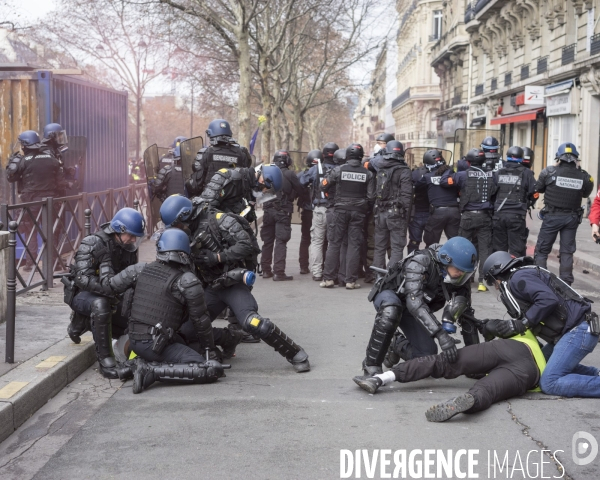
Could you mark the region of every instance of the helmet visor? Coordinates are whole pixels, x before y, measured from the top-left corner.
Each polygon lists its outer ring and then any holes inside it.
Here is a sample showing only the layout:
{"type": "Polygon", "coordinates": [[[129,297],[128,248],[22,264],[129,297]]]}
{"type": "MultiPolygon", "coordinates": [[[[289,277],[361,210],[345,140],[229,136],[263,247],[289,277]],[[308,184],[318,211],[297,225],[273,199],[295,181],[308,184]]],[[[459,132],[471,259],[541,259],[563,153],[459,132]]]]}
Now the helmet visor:
{"type": "Polygon", "coordinates": [[[66,130],[62,130],[60,131],[55,132],[54,137],[57,144],[61,146],[66,145],[68,144],[68,140],[66,130]]]}
{"type": "Polygon", "coordinates": [[[464,272],[460,270],[456,269],[452,274],[452,276],[448,270],[445,271],[446,274],[444,278],[444,283],[446,283],[457,286],[461,286],[468,282],[475,272],[475,270],[471,272],[464,272]]]}
{"type": "Polygon", "coordinates": [[[141,244],[143,237],[139,237],[129,234],[130,240],[125,242],[122,236],[124,234],[117,234],[118,241],[117,242],[121,248],[129,252],[136,252],[141,244]]]}

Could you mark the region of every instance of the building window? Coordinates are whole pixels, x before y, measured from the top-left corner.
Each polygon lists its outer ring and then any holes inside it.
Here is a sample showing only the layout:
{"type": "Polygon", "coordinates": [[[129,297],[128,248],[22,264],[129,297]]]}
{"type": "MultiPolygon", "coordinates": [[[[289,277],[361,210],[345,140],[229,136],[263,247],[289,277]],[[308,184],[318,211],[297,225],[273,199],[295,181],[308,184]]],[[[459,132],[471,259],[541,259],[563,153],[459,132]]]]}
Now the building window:
{"type": "Polygon", "coordinates": [[[442,18],[443,18],[441,10],[435,10],[433,13],[433,25],[432,38],[434,39],[438,39],[441,37],[442,27],[442,18]]]}

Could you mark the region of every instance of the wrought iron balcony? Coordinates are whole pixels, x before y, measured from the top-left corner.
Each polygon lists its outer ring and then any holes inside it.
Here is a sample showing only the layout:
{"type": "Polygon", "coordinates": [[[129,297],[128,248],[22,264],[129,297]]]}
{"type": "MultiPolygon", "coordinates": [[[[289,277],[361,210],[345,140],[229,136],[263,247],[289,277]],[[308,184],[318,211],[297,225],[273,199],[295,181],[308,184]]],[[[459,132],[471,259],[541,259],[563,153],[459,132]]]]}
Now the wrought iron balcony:
{"type": "Polygon", "coordinates": [[[548,67],[548,56],[546,56],[538,59],[537,66],[537,74],[545,73],[547,71],[548,67]]]}
{"type": "Polygon", "coordinates": [[[567,65],[574,62],[575,61],[576,49],[576,44],[574,44],[567,46],[563,47],[562,52],[562,60],[561,65],[567,65]]]}

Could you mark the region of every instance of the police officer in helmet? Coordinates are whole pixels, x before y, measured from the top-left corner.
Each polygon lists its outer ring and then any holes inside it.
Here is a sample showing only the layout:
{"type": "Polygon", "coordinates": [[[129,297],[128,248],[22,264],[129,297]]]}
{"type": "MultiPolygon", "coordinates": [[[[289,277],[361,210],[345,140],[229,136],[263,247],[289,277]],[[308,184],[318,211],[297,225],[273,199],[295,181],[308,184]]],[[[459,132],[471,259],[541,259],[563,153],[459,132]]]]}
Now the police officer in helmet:
{"type": "Polygon", "coordinates": [[[500,293],[500,298],[511,318],[487,320],[483,333],[503,338],[529,337],[537,345],[537,336],[547,343],[543,348],[547,363],[542,370],[539,384],[543,393],[567,397],[585,397],[600,398],[600,378],[598,368],[579,363],[597,346],[600,332],[600,322],[597,314],[592,311],[590,300],[584,297],[551,272],[533,264],[531,257],[515,258],[507,252],[494,252],[484,266],[484,275],[489,285],[494,285],[500,293]]]}
{"type": "Polygon", "coordinates": [[[422,176],[416,184],[417,188],[422,185],[427,187],[430,214],[424,229],[423,239],[427,247],[440,241],[441,236],[443,231],[449,239],[458,235],[460,222],[460,213],[458,199],[458,186],[448,183],[447,178],[453,173],[451,167],[447,165],[441,151],[434,149],[426,151],[423,157],[423,162],[429,173],[422,176]],[[442,179],[447,183],[442,187],[442,179]]]}
{"type": "Polygon", "coordinates": [[[362,159],[364,155],[363,147],[359,144],[352,144],[346,150],[346,164],[331,170],[321,184],[321,191],[327,194],[332,186],[337,186],[335,192],[332,234],[328,242],[323,278],[320,286],[324,288],[332,288],[338,273],[340,258],[340,251],[345,237],[347,237],[348,245],[345,276],[346,289],[356,289],[361,287],[356,281],[359,273],[361,248],[364,241],[364,224],[366,215],[373,205],[375,192],[374,174],[362,165],[362,159]]]}
{"type": "Polygon", "coordinates": [[[202,353],[207,347],[211,352],[216,350],[211,321],[206,308],[202,286],[199,280],[194,274],[194,266],[190,256],[190,245],[188,235],[182,230],[171,228],[163,232],[157,243],[156,262],[132,265],[110,279],[110,285],[116,293],[121,294],[134,287],[128,326],[130,347],[137,356],[133,387],[133,394],[138,394],[157,380],[178,380],[193,383],[212,383],[224,374],[222,366],[215,360],[206,361],[205,357],[185,344],[184,339],[177,334],[187,318],[193,325],[202,353]]]}
{"type": "Polygon", "coordinates": [[[237,166],[245,168],[252,166],[252,160],[247,150],[239,146],[232,137],[233,135],[229,122],[223,119],[218,119],[211,121],[205,133],[209,138],[210,144],[207,148],[199,151],[193,166],[193,172],[192,177],[189,181],[193,187],[191,195],[195,195],[201,193],[204,189],[207,183],[217,171],[224,168],[229,169],[237,166]]]}
{"type": "MultiPolygon", "coordinates": [[[[9,158],[6,170],[8,183],[17,183],[19,195],[22,203],[39,201],[46,197],[61,197],[67,185],[62,164],[58,152],[43,143],[35,131],[28,130],[19,135],[18,140],[24,153],[14,153],[9,158]]],[[[23,215],[20,226],[27,238],[31,237],[27,246],[29,252],[26,256],[24,270],[29,271],[33,269],[38,250],[37,234],[29,235],[34,228],[33,218],[38,218],[41,206],[33,206],[29,208],[31,215],[23,215]]],[[[62,134],[56,135],[48,133],[49,138],[44,140],[66,142],[66,135],[62,129],[62,134]]],[[[58,246],[59,229],[54,232],[54,244],[58,246]]],[[[56,201],[54,214],[57,215],[60,204],[56,201]]],[[[53,255],[53,264],[58,259],[62,263],[54,250],[53,255]]]]}
{"type": "Polygon", "coordinates": [[[467,170],[443,178],[441,182],[442,186],[449,186],[454,185],[458,187],[460,192],[460,205],[461,215],[459,235],[471,241],[477,238],[477,247],[480,266],[478,291],[487,291],[481,271],[483,264],[491,252],[492,242],[492,217],[494,205],[492,197],[495,193],[495,186],[491,169],[486,162],[484,150],[478,149],[472,149],[466,154],[466,159],[470,166],[467,170]]]}
{"type": "Polygon", "coordinates": [[[457,357],[455,341],[437,320],[433,313],[442,308],[453,295],[462,297],[460,311],[452,312],[451,318],[459,318],[470,303],[470,285],[469,281],[477,266],[477,253],[472,243],[463,237],[454,237],[442,245],[436,244],[415,253],[388,269],[388,273],[376,282],[368,297],[373,303],[377,313],[363,364],[364,375],[373,375],[382,373],[382,364],[398,327],[402,330],[403,335],[398,338],[394,348],[403,360],[437,354],[437,347],[433,339],[435,337],[450,363],[454,363],[457,357]]]}
{"type": "Polygon", "coordinates": [[[278,167],[282,173],[283,181],[281,190],[277,192],[276,198],[264,204],[264,212],[263,221],[260,233],[263,244],[261,259],[261,263],[264,279],[273,278],[274,281],[284,281],[293,280],[293,276],[285,274],[287,250],[287,244],[291,237],[291,218],[293,213],[294,199],[301,198],[301,204],[310,202],[308,190],[302,186],[297,176],[289,168],[292,164],[292,158],[286,150],[279,150],[274,155],[272,164],[278,167]]]}
{"type": "Polygon", "coordinates": [[[137,263],[138,257],[137,251],[139,242],[144,234],[145,222],[141,214],[132,208],[123,208],[117,212],[109,223],[101,225],[99,230],[83,239],[74,257],[74,264],[70,266],[72,282],[70,286],[66,286],[65,297],[73,311],[72,319],[67,331],[73,343],[80,343],[80,336],[90,328],[93,333],[100,373],[107,378],[118,378],[118,366],[115,360],[112,348],[112,338],[119,338],[127,328],[127,312],[123,310],[122,299],[117,298],[110,285],[111,278],[129,266],[137,263]]]}
{"type": "Polygon", "coordinates": [[[374,212],[375,222],[375,247],[373,265],[380,268],[386,268],[385,256],[389,246],[391,246],[391,255],[389,259],[389,265],[394,264],[402,259],[406,240],[407,223],[411,210],[413,193],[412,174],[404,159],[404,147],[400,141],[390,140],[386,146],[376,176],[376,196],[374,212]]]}
{"type": "Polygon", "coordinates": [[[320,163],[322,169],[323,155],[322,150],[314,149],[307,153],[305,160],[305,169],[297,174],[299,182],[306,190],[307,195],[298,198],[298,209],[300,213],[301,225],[301,236],[299,250],[299,257],[300,274],[306,274],[311,273],[310,264],[310,254],[311,234],[314,212],[313,200],[314,194],[312,187],[312,182],[305,180],[305,177],[313,166],[318,166],[320,163]]]}
{"type": "Polygon", "coordinates": [[[541,172],[535,187],[537,193],[545,193],[544,197],[543,220],[538,237],[534,257],[536,265],[546,268],[547,260],[557,236],[560,232],[560,278],[570,285],[573,281],[573,254],[576,249],[576,235],[577,229],[583,217],[582,199],[588,197],[592,192],[594,185],[592,177],[584,170],[577,167],[577,162],[579,154],[575,146],[571,143],[564,143],[558,147],[556,155],[558,166],[549,166],[541,172]]]}
{"type": "Polygon", "coordinates": [[[487,167],[493,170],[497,170],[502,167],[502,160],[500,156],[500,146],[498,141],[494,136],[485,137],[480,146],[480,148],[484,151],[486,159],[488,165],[487,167]]]}
{"type": "Polygon", "coordinates": [[[533,200],[535,192],[535,179],[530,169],[523,165],[524,150],[517,146],[513,146],[508,149],[506,159],[503,165],[494,175],[497,188],[493,221],[494,234],[493,245],[494,251],[507,251],[517,257],[523,257],[526,253],[526,244],[529,231],[526,226],[526,213],[533,200]]]}
{"type": "Polygon", "coordinates": [[[407,248],[407,254],[419,249],[423,237],[423,233],[429,217],[429,208],[428,187],[426,183],[420,181],[429,170],[425,164],[421,165],[412,171],[412,179],[414,191],[413,207],[408,228],[409,240],[407,248]]]}
{"type": "Polygon", "coordinates": [[[213,209],[200,198],[195,205],[188,199],[180,196],[171,196],[163,204],[160,211],[162,220],[166,226],[179,228],[187,232],[194,245],[191,252],[197,275],[203,285],[205,301],[210,318],[214,320],[222,310],[229,306],[245,332],[258,337],[287,359],[297,373],[310,371],[310,366],[307,353],[269,319],[261,316],[258,312],[258,305],[250,290],[255,280],[256,256],[260,250],[249,224],[242,218],[213,209]]]}
{"type": "Polygon", "coordinates": [[[526,167],[527,168],[532,169],[535,157],[535,151],[528,147],[522,147],[523,151],[523,158],[522,165],[526,167]]]}
{"type": "Polygon", "coordinates": [[[185,195],[185,190],[181,160],[181,150],[180,143],[188,139],[185,137],[177,136],[173,144],[173,162],[169,164],[165,164],[158,172],[154,185],[153,190],[162,203],[168,196],[175,195],[185,195]]]}

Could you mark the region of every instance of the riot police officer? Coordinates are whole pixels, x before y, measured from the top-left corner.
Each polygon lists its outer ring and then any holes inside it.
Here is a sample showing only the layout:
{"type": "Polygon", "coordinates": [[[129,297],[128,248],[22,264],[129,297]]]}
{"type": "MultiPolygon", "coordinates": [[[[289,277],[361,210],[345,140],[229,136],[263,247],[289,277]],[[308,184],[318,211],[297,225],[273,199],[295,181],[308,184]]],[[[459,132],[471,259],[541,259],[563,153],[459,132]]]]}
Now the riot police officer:
{"type": "Polygon", "coordinates": [[[491,168],[492,170],[496,171],[503,166],[503,162],[500,156],[500,146],[498,141],[494,136],[485,137],[480,146],[480,147],[485,153],[486,160],[488,164],[487,168],[491,168]]]}
{"type": "Polygon", "coordinates": [[[241,214],[250,222],[254,221],[255,217],[254,208],[254,200],[252,193],[258,186],[257,178],[257,173],[254,168],[241,168],[237,167],[232,169],[222,169],[216,172],[208,182],[200,197],[207,201],[210,205],[222,211],[230,213],[241,214]]]}
{"type": "Polygon", "coordinates": [[[156,262],[132,265],[110,279],[110,285],[115,293],[122,294],[131,288],[135,289],[132,300],[128,328],[131,349],[137,356],[133,387],[133,394],[138,394],[157,380],[182,380],[191,383],[213,383],[223,374],[222,366],[216,361],[207,362],[205,357],[185,344],[184,340],[177,334],[187,317],[193,325],[202,353],[207,348],[212,351],[216,350],[211,320],[207,312],[201,283],[193,272],[194,266],[190,256],[190,245],[188,235],[181,230],[172,228],[164,231],[157,243],[156,262]]]}
{"type": "Polygon", "coordinates": [[[91,328],[94,338],[100,373],[107,378],[118,378],[117,366],[112,349],[112,338],[119,338],[127,328],[127,316],[122,307],[123,303],[116,298],[110,284],[110,279],[116,274],[137,262],[137,250],[138,242],[144,234],[145,222],[141,214],[132,208],[123,208],[116,213],[110,222],[100,226],[100,230],[84,238],[81,243],[74,258],[74,263],[71,267],[72,282],[66,286],[65,299],[74,312],[67,332],[74,343],[80,343],[80,336],[91,328]]]}
{"type": "Polygon", "coordinates": [[[272,163],[281,169],[283,180],[282,189],[276,194],[277,198],[264,204],[264,212],[263,221],[260,233],[263,244],[261,259],[261,263],[264,279],[271,278],[275,281],[282,281],[293,280],[293,276],[289,276],[285,273],[287,250],[287,243],[291,237],[291,217],[293,213],[293,202],[295,198],[302,198],[302,203],[309,202],[309,193],[300,183],[299,179],[289,168],[293,162],[287,151],[280,150],[275,153],[272,163]]]}
{"type": "Polygon", "coordinates": [[[535,155],[535,151],[528,147],[522,147],[523,151],[523,158],[522,165],[526,167],[527,168],[532,169],[534,161],[535,155]]]}
{"type": "Polygon", "coordinates": [[[429,209],[428,188],[426,183],[420,181],[428,171],[427,167],[423,164],[412,171],[412,178],[414,193],[412,213],[408,227],[409,240],[407,250],[408,254],[420,248],[420,244],[423,238],[423,233],[429,217],[429,209]]]}
{"type": "Polygon", "coordinates": [[[447,165],[440,151],[436,149],[426,151],[423,157],[423,163],[429,172],[418,179],[417,186],[426,186],[427,190],[430,214],[424,229],[423,239],[427,247],[439,241],[443,231],[448,239],[458,235],[460,222],[460,214],[458,200],[458,189],[455,185],[441,186],[441,180],[453,173],[451,167],[447,165]]]}
{"type": "Polygon", "coordinates": [[[560,278],[570,285],[573,281],[573,254],[576,249],[576,231],[583,217],[582,199],[587,197],[591,194],[594,184],[592,177],[585,171],[576,167],[579,154],[575,146],[571,143],[564,143],[559,146],[555,157],[559,162],[558,166],[549,166],[541,172],[535,188],[537,193],[545,193],[544,197],[543,220],[539,233],[534,256],[536,265],[546,268],[547,260],[557,236],[560,232],[560,278]]]}
{"type": "MultiPolygon", "coordinates": [[[[20,134],[18,139],[24,154],[16,153],[10,156],[6,170],[8,182],[17,182],[20,199],[23,203],[39,201],[46,197],[60,197],[66,187],[62,162],[56,156],[53,149],[43,144],[35,131],[28,130],[20,134]]],[[[27,248],[24,270],[29,271],[33,269],[38,252],[37,234],[30,234],[34,228],[34,222],[31,218],[38,218],[41,207],[37,206],[29,207],[30,215],[23,215],[20,227],[24,230],[25,238],[30,238],[27,248]]],[[[54,233],[55,246],[58,246],[58,228],[54,233]]],[[[66,141],[66,134],[56,137],[61,141],[66,141]]],[[[56,215],[60,206],[58,202],[54,206],[56,215]]],[[[57,257],[55,249],[53,253],[53,264],[57,257]]],[[[50,134],[49,140],[54,138],[55,134],[50,134]]]]}
{"type": "MultiPolygon", "coordinates": [[[[542,391],[547,394],[569,397],[587,397],[600,398],[600,377],[598,368],[579,363],[597,346],[600,332],[600,321],[591,308],[591,301],[581,295],[551,272],[533,264],[531,257],[515,258],[507,252],[496,252],[488,258],[484,268],[484,275],[489,285],[494,285],[500,292],[500,298],[511,318],[507,320],[495,319],[486,321],[484,332],[502,338],[516,338],[533,334],[547,343],[543,348],[544,355],[548,360],[539,382],[542,391]]],[[[566,177],[563,169],[559,176],[570,183],[578,178],[566,177]]],[[[567,149],[575,150],[573,145],[564,147],[561,156],[571,153],[567,149]]],[[[555,171],[557,183],[567,182],[558,179],[559,174],[555,171]]],[[[576,162],[561,160],[570,163],[576,162]]]]}
{"type": "Polygon", "coordinates": [[[181,163],[181,154],[180,143],[188,139],[184,137],[177,137],[174,143],[172,163],[164,165],[159,171],[152,190],[162,203],[169,196],[177,194],[180,195],[185,195],[185,188],[181,163]]]}
{"type": "Polygon", "coordinates": [[[321,150],[316,149],[310,151],[305,158],[305,169],[297,174],[300,184],[306,189],[307,195],[298,198],[298,209],[300,213],[301,225],[301,236],[299,248],[299,257],[300,274],[307,274],[311,272],[310,267],[310,255],[311,231],[313,219],[314,209],[312,202],[313,196],[312,187],[312,183],[303,183],[302,179],[314,165],[321,162],[322,156],[321,150]]]}
{"type": "Polygon", "coordinates": [[[252,160],[249,153],[246,149],[239,146],[232,137],[233,135],[229,122],[223,119],[216,119],[211,122],[207,128],[206,133],[210,140],[210,146],[202,152],[203,148],[199,151],[192,169],[193,171],[192,177],[189,181],[193,187],[189,195],[195,195],[199,192],[203,191],[207,181],[211,179],[215,172],[224,168],[229,169],[238,166],[246,169],[252,165],[252,160]]]}
{"type": "Polygon", "coordinates": [[[493,198],[495,191],[492,170],[486,164],[484,151],[480,149],[471,149],[465,157],[471,166],[466,170],[443,178],[441,182],[442,186],[456,185],[460,192],[460,209],[462,213],[460,223],[459,236],[463,237],[472,242],[476,237],[478,254],[480,265],[478,291],[487,291],[483,278],[482,270],[483,264],[491,252],[492,242],[492,217],[494,205],[493,198]]]}
{"type": "MultiPolygon", "coordinates": [[[[312,150],[307,156],[307,166],[309,161],[313,164],[308,170],[302,174],[299,178],[302,185],[311,187],[311,192],[313,211],[312,225],[310,232],[309,267],[314,281],[322,281],[324,253],[326,249],[327,235],[327,206],[330,201],[328,197],[319,188],[321,182],[327,173],[335,167],[334,158],[334,152],[325,154],[318,150],[312,150]]],[[[331,144],[326,144],[326,147],[331,144]]]]}
{"type": "Polygon", "coordinates": [[[68,138],[65,130],[59,123],[50,123],[44,127],[43,134],[42,145],[50,149],[56,158],[57,158],[62,162],[62,153],[68,150],[68,138]]]}
{"type": "Polygon", "coordinates": [[[494,234],[493,245],[493,251],[507,251],[518,257],[525,256],[527,240],[529,231],[526,225],[526,215],[529,205],[533,198],[535,187],[535,179],[531,170],[525,167],[522,162],[524,154],[523,150],[517,146],[508,148],[506,160],[503,165],[494,175],[494,179],[497,185],[497,190],[493,223],[494,234]]]}
{"type": "Polygon", "coordinates": [[[356,282],[360,265],[360,257],[361,247],[364,240],[364,223],[366,215],[373,204],[375,192],[374,174],[362,165],[364,150],[360,144],[352,144],[346,150],[346,164],[331,170],[321,184],[321,191],[328,193],[332,185],[337,185],[334,202],[335,209],[333,217],[332,235],[328,238],[328,242],[323,279],[320,286],[324,288],[332,288],[338,273],[341,247],[345,236],[348,239],[348,251],[346,259],[345,281],[347,289],[361,288],[356,282]]]}
{"type": "Polygon", "coordinates": [[[204,287],[205,303],[212,320],[226,307],[230,307],[236,317],[241,320],[241,328],[246,332],[257,336],[287,359],[298,373],[309,371],[310,366],[307,353],[269,319],[261,316],[258,312],[258,305],[251,292],[259,247],[249,224],[242,218],[214,210],[200,198],[194,207],[190,200],[180,196],[171,196],[161,206],[161,217],[165,225],[182,229],[188,233],[193,243],[192,258],[196,266],[196,271],[204,287]]]}
{"type": "Polygon", "coordinates": [[[394,264],[402,259],[406,240],[407,223],[411,210],[413,193],[412,174],[404,159],[404,147],[400,141],[391,140],[387,144],[378,167],[376,178],[376,196],[374,212],[375,222],[375,249],[373,261],[373,265],[380,268],[386,268],[385,256],[389,245],[391,245],[391,255],[389,259],[389,265],[394,264]]]}
{"type": "MultiPolygon", "coordinates": [[[[437,354],[437,349],[433,337],[437,339],[450,364],[456,360],[457,352],[455,341],[432,314],[443,306],[453,293],[465,298],[462,309],[466,308],[470,299],[470,289],[469,280],[477,267],[477,253],[471,242],[461,237],[454,237],[442,245],[437,244],[423,250],[388,268],[388,273],[376,282],[368,297],[373,303],[377,313],[363,364],[364,375],[373,375],[382,373],[382,364],[395,332],[399,326],[405,336],[400,356],[406,360],[413,358],[437,354]]],[[[461,312],[453,312],[452,317],[460,316],[461,312]]]]}
{"type": "MultiPolygon", "coordinates": [[[[327,199],[326,210],[327,234],[327,239],[333,238],[335,229],[334,217],[335,209],[335,201],[337,185],[329,185],[328,192],[323,192],[327,199]]],[[[340,248],[339,259],[339,265],[336,278],[333,281],[335,286],[345,285],[346,281],[346,266],[348,242],[348,236],[345,235],[340,248]]],[[[343,166],[346,162],[346,149],[337,149],[333,157],[334,166],[343,166]]],[[[328,241],[324,247],[324,256],[326,255],[329,244],[328,241]]],[[[319,180],[319,190],[321,184],[323,180],[319,180]]],[[[330,174],[333,169],[329,169],[330,174]]],[[[324,261],[323,268],[324,270],[324,261]]]]}

